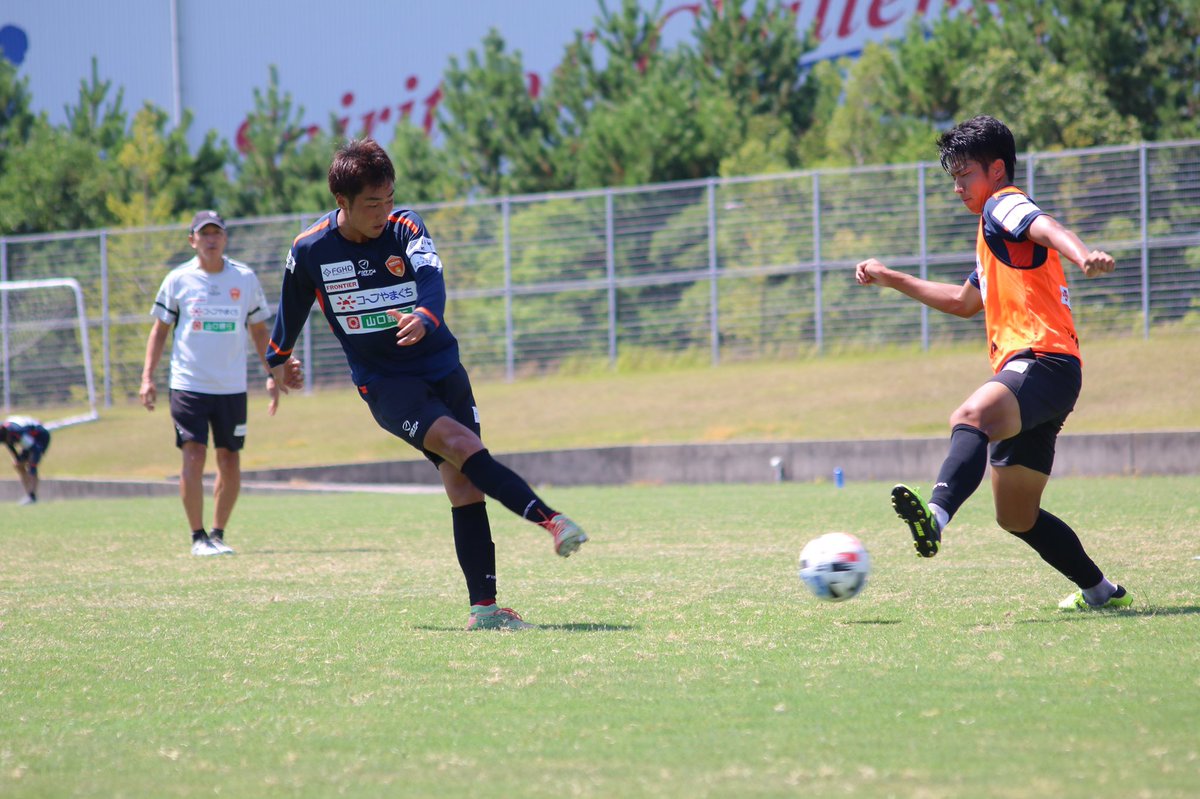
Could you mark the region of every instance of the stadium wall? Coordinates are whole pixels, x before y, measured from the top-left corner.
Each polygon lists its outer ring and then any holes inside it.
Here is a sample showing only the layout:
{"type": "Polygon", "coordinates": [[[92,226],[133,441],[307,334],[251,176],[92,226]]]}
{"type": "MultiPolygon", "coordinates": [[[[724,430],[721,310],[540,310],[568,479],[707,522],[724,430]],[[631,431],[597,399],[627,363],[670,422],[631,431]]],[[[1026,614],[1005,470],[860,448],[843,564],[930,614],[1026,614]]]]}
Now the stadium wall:
{"type": "MultiPolygon", "coordinates": [[[[537,485],[577,486],[742,483],[772,483],[780,473],[772,460],[778,458],[783,481],[832,483],[834,470],[840,468],[848,481],[930,479],[946,454],[946,438],[938,438],[847,441],[797,441],[607,447],[503,454],[498,458],[537,485]]],[[[1086,477],[1184,475],[1200,475],[1200,431],[1165,431],[1161,432],[1066,435],[1059,438],[1055,475],[1086,477]]],[[[387,491],[442,490],[438,474],[425,459],[243,471],[243,489],[246,493],[333,491],[387,491]]],[[[177,481],[93,480],[50,479],[43,479],[39,496],[49,500],[144,496],[175,496],[178,492],[177,481]]],[[[0,482],[0,500],[15,501],[21,495],[17,481],[0,482]]]]}

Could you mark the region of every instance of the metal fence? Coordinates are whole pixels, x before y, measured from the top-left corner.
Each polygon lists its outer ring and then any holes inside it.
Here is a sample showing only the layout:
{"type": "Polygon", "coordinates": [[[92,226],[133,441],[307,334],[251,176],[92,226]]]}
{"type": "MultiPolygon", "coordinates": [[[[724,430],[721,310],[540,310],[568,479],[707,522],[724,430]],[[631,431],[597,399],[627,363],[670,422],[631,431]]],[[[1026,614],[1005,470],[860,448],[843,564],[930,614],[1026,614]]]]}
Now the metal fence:
{"type": "MultiPolygon", "coordinates": [[[[982,336],[982,321],[948,318],[890,291],[855,286],[852,265],[868,255],[931,279],[960,283],[973,267],[976,218],[964,209],[937,163],[896,166],[814,171],[432,205],[419,208],[443,258],[449,296],[446,320],[461,342],[463,360],[476,376],[513,380],[531,374],[658,359],[722,361],[801,356],[915,340],[923,347],[982,336]]],[[[1080,336],[1149,336],[1166,327],[1200,329],[1200,141],[1022,155],[1016,182],[1089,244],[1117,256],[1116,273],[1086,283],[1077,270],[1067,268],[1080,336]]],[[[183,229],[175,227],[0,238],[0,280],[73,277],[82,285],[103,404],[128,401],[138,390],[153,297],[165,272],[191,255],[183,229]]],[[[231,221],[228,254],[257,270],[270,302],[277,298],[285,255],[293,239],[317,214],[231,221]]],[[[298,347],[313,386],[342,382],[348,374],[339,346],[316,310],[298,347]]],[[[7,400],[25,411],[53,400],[63,389],[43,383],[7,400]]]]}

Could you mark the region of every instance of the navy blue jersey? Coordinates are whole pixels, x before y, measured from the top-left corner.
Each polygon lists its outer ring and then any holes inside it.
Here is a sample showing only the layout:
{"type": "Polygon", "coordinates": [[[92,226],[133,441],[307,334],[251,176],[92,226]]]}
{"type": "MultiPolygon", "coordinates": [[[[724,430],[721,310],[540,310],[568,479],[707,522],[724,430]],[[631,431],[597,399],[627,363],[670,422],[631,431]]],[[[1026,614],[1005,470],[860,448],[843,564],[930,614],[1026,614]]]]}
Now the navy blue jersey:
{"type": "Polygon", "coordinates": [[[39,422],[31,417],[11,416],[0,423],[0,439],[18,462],[31,461],[35,466],[50,443],[50,431],[39,422]]]}
{"type": "Polygon", "coordinates": [[[443,321],[446,296],[440,258],[420,216],[409,209],[394,209],[381,236],[362,243],[351,242],[340,234],[337,223],[338,211],[329,212],[294,240],[285,266],[279,306],[266,360],[272,367],[287,361],[315,299],[344,350],[354,382],[361,387],[377,377],[412,376],[434,381],[447,375],[460,363],[457,341],[443,321]],[[384,312],[390,309],[421,315],[427,331],[415,345],[399,346],[396,341],[396,320],[384,312]]]}

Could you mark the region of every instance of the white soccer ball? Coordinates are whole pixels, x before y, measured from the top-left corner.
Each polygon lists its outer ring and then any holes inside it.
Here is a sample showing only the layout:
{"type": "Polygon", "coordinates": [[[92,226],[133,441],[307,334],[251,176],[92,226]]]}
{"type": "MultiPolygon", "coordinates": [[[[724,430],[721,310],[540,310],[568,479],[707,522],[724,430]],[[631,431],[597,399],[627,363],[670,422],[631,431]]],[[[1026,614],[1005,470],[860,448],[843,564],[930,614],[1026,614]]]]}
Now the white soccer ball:
{"type": "Polygon", "coordinates": [[[822,535],[806,544],[800,555],[799,568],[799,577],[818,599],[829,601],[843,601],[858,595],[866,585],[870,569],[870,558],[859,538],[846,533],[834,532],[822,535]]]}

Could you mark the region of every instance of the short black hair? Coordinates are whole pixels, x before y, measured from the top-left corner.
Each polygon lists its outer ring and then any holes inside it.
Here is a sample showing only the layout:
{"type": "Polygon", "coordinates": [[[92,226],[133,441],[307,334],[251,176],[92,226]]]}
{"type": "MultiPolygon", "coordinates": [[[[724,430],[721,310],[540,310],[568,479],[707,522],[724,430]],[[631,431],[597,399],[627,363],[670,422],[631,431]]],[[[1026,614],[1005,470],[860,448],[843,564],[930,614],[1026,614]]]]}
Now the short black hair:
{"type": "Polygon", "coordinates": [[[941,166],[949,175],[966,162],[978,162],[986,168],[998,158],[1004,162],[1007,179],[1012,182],[1015,172],[1016,149],[1013,134],[1007,126],[991,116],[981,115],[960,123],[944,133],[937,140],[941,166]]]}
{"type": "Polygon", "coordinates": [[[395,182],[395,172],[393,164],[386,152],[376,141],[370,138],[362,138],[350,142],[337,150],[328,172],[328,185],[332,195],[341,195],[351,201],[368,187],[395,182]]]}

